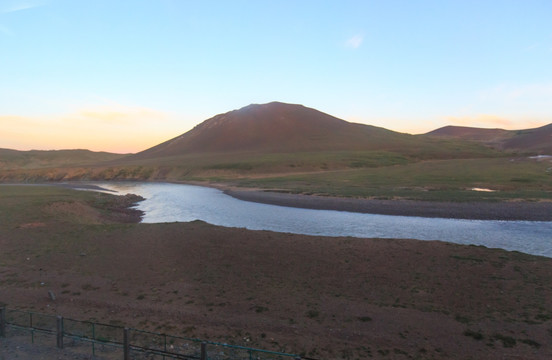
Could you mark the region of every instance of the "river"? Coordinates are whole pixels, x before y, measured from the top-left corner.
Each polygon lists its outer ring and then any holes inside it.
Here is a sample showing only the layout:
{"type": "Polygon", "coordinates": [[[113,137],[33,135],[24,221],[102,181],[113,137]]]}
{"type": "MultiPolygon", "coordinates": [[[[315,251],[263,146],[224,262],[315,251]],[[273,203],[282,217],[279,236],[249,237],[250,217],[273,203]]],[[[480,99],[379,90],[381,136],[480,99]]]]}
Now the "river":
{"type": "Polygon", "coordinates": [[[482,245],[487,247],[518,251],[531,254],[552,257],[552,222],[534,221],[506,221],[450,219],[366,214],[341,211],[303,209],[263,204],[239,200],[225,194],[219,189],[190,185],[163,183],[97,183],[102,187],[122,194],[131,193],[140,195],[147,199],[138,204],[137,208],[145,212],[143,223],[183,222],[201,220],[214,225],[243,228],[254,230],[268,230],[278,232],[328,236],[347,236],[365,238],[406,238],[424,240],[439,240],[462,244],[482,245]]]}

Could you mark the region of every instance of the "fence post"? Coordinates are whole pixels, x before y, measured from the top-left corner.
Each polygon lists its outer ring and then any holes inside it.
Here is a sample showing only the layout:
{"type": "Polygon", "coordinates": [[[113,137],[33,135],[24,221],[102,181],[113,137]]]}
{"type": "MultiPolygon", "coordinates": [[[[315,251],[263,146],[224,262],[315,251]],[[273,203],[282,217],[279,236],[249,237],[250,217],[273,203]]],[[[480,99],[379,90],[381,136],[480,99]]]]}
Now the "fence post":
{"type": "Polygon", "coordinates": [[[0,307],[0,338],[2,338],[6,337],[6,330],[5,332],[6,326],[6,308],[4,307],[0,307]]]}
{"type": "Polygon", "coordinates": [[[124,328],[123,344],[124,348],[124,360],[130,360],[130,338],[129,334],[130,330],[129,328],[124,328]]]}
{"type": "Polygon", "coordinates": [[[206,342],[202,342],[201,345],[201,354],[200,359],[203,360],[207,360],[206,342]]]}
{"type": "Polygon", "coordinates": [[[64,330],[63,327],[63,317],[61,316],[57,316],[57,347],[61,349],[63,349],[64,344],[63,343],[64,330]]]}

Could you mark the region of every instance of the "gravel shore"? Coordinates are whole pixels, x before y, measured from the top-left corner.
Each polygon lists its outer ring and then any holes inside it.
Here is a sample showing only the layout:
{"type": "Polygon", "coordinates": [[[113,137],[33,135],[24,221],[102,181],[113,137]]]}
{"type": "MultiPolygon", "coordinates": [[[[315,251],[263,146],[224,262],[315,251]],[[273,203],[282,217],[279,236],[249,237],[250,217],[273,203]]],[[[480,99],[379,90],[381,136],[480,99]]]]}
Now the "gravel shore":
{"type": "Polygon", "coordinates": [[[302,208],[332,210],[391,215],[467,219],[490,220],[515,220],[538,221],[552,221],[552,202],[500,202],[496,203],[480,202],[475,203],[414,201],[410,200],[382,200],[347,198],[331,197],[283,193],[256,190],[228,189],[224,192],[235,198],[242,200],[275,205],[302,208]]]}

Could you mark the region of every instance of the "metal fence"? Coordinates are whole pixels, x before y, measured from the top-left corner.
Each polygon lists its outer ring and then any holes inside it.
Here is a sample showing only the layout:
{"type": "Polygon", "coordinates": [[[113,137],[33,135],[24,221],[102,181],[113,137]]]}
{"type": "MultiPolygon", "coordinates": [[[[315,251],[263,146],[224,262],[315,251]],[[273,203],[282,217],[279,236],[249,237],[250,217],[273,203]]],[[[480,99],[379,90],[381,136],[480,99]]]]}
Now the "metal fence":
{"type": "Polygon", "coordinates": [[[29,334],[32,342],[42,345],[55,343],[58,348],[70,348],[76,352],[91,351],[94,357],[100,352],[103,359],[145,359],[149,360],[160,359],[166,360],[173,359],[226,360],[234,359],[253,360],[298,360],[302,358],[298,355],[239,346],[171,335],[118,326],[71,319],[28,311],[0,308],[0,337],[14,336],[24,334],[29,334]]]}

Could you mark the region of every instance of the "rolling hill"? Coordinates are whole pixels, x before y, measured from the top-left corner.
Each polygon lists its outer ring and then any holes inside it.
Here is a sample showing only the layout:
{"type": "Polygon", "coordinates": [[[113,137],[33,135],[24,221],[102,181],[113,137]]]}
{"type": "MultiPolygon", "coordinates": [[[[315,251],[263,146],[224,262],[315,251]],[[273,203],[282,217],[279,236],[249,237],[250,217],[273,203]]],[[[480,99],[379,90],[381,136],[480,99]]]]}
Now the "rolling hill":
{"type": "Polygon", "coordinates": [[[541,154],[552,155],[552,123],[538,128],[516,131],[514,135],[503,142],[503,149],[518,149],[535,152],[541,154]]]}
{"type": "Polygon", "coordinates": [[[478,142],[501,150],[515,151],[531,153],[552,155],[552,123],[538,128],[521,130],[514,130],[492,129],[470,127],[454,126],[446,126],[432,131],[425,134],[427,136],[437,138],[458,139],[478,142]]]}
{"type": "Polygon", "coordinates": [[[431,131],[424,135],[435,136],[453,138],[486,142],[490,143],[508,138],[513,135],[511,131],[496,128],[494,129],[470,127],[458,126],[447,126],[431,131]]]}
{"type": "Polygon", "coordinates": [[[0,170],[25,169],[36,169],[61,167],[80,166],[101,163],[99,162],[111,161],[127,156],[123,154],[117,154],[105,152],[95,152],[87,150],[78,149],[74,150],[51,150],[47,151],[39,150],[21,151],[9,149],[4,149],[0,148],[0,170]]]}

